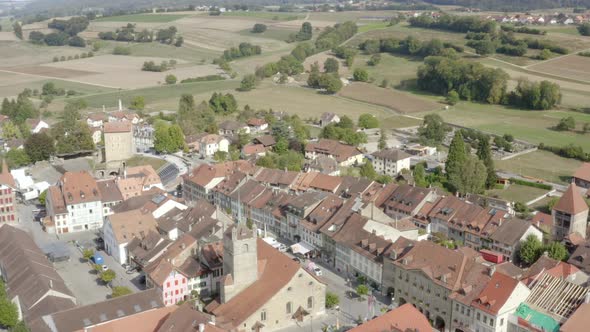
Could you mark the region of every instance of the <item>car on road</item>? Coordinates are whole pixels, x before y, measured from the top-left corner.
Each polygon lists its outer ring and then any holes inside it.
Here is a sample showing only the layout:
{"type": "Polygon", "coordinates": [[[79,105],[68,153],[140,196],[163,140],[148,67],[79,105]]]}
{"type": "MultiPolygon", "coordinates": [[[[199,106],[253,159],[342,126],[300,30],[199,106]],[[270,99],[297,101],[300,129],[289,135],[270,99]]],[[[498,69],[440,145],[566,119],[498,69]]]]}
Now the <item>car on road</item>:
{"type": "Polygon", "coordinates": [[[320,268],[316,267],[313,271],[313,273],[317,276],[322,276],[322,270],[320,268]]]}
{"type": "Polygon", "coordinates": [[[102,270],[103,272],[109,270],[108,266],[106,265],[102,265],[102,270]]]}

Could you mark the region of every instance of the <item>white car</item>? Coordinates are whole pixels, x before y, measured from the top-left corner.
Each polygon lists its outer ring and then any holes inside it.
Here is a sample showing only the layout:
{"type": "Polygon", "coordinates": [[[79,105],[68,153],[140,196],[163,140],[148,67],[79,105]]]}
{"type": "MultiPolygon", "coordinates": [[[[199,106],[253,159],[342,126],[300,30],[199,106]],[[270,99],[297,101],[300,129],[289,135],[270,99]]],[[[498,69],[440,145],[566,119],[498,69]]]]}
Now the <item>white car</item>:
{"type": "Polygon", "coordinates": [[[313,271],[313,273],[317,276],[322,276],[322,271],[321,269],[316,267],[313,271]]]}

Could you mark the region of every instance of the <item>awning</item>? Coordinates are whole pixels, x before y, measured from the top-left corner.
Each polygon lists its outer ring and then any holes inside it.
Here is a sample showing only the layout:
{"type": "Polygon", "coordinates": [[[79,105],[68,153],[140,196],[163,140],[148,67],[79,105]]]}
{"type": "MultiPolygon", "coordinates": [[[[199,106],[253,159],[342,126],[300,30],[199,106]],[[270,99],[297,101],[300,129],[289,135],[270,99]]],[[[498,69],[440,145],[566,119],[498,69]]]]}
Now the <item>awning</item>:
{"type": "Polygon", "coordinates": [[[314,249],[307,244],[303,242],[300,242],[295,244],[290,247],[294,255],[295,254],[299,254],[297,253],[304,255],[308,253],[314,249]]]}

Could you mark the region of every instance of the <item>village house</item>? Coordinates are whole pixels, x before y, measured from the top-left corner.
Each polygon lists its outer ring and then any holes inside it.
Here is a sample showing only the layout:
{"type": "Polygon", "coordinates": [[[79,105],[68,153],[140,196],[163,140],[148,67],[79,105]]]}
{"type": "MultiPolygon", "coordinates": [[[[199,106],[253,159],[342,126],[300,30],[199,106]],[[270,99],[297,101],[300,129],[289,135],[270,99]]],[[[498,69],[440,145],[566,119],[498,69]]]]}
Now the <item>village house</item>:
{"type": "Polygon", "coordinates": [[[256,158],[258,157],[262,157],[266,155],[267,149],[261,144],[247,144],[242,147],[241,154],[242,158],[248,158],[252,157],[256,158]]]}
{"type": "Polygon", "coordinates": [[[104,113],[90,113],[86,118],[86,122],[90,128],[102,128],[104,124],[108,121],[108,116],[104,113]]]}
{"type": "Polygon", "coordinates": [[[586,189],[590,189],[590,163],[583,163],[575,172],[573,176],[573,180],[578,187],[586,189]]]}
{"type": "Polygon", "coordinates": [[[213,157],[215,153],[219,151],[228,153],[229,149],[229,140],[222,136],[215,134],[200,134],[202,135],[189,136],[186,140],[190,150],[194,153],[198,154],[202,158],[209,158],[213,157]]]}
{"type": "Polygon", "coordinates": [[[144,238],[151,232],[157,232],[157,224],[155,219],[150,212],[139,210],[132,210],[127,212],[115,213],[106,217],[102,231],[105,248],[105,252],[112,256],[119,264],[128,264],[129,260],[127,245],[135,238],[144,238]]]}
{"type": "Polygon", "coordinates": [[[115,179],[108,179],[106,180],[101,180],[96,182],[101,198],[102,205],[103,211],[103,217],[113,214],[113,207],[119,204],[124,200],[123,196],[121,192],[117,186],[115,179]]]}
{"type": "Polygon", "coordinates": [[[102,229],[103,223],[103,211],[102,200],[96,180],[87,172],[81,171],[79,172],[66,172],[55,186],[51,186],[48,190],[46,201],[47,216],[46,218],[45,227],[58,234],[81,231],[102,229]]]}
{"type": "Polygon", "coordinates": [[[118,189],[122,195],[124,200],[128,199],[132,197],[141,195],[145,192],[150,190],[153,188],[158,188],[164,191],[164,187],[159,176],[151,165],[145,165],[143,166],[127,167],[123,169],[123,174],[114,179],[118,189]]]}
{"type": "Polygon", "coordinates": [[[143,121],[138,115],[138,114],[130,112],[122,111],[114,111],[116,112],[109,113],[108,116],[108,122],[129,122],[134,125],[136,125],[143,121]]]}
{"type": "Polygon", "coordinates": [[[226,120],[228,121],[221,122],[219,125],[219,135],[232,136],[239,134],[241,132],[248,134],[250,133],[250,127],[247,125],[243,123],[237,121],[231,120],[226,120]]]}
{"type": "Polygon", "coordinates": [[[268,129],[268,124],[264,119],[256,118],[252,118],[247,121],[247,125],[250,127],[250,131],[251,133],[262,132],[268,129]]]}
{"type": "Polygon", "coordinates": [[[254,144],[261,144],[267,149],[273,148],[275,144],[276,146],[276,141],[274,137],[271,135],[264,135],[256,137],[253,140],[254,144]]]}
{"type": "Polygon", "coordinates": [[[10,171],[5,159],[2,160],[2,169],[0,173],[0,223],[11,222],[18,222],[18,217],[16,207],[16,191],[17,187],[13,176],[10,171]]]}
{"type": "Polygon", "coordinates": [[[373,166],[376,172],[380,174],[388,175],[394,177],[403,170],[410,170],[410,163],[411,155],[401,150],[392,148],[378,151],[372,154],[373,158],[373,166]]]}
{"type": "Polygon", "coordinates": [[[145,123],[141,124],[135,125],[133,127],[133,139],[136,152],[143,153],[151,151],[154,147],[154,141],[155,129],[152,125],[145,123]]]}
{"type": "Polygon", "coordinates": [[[328,125],[333,123],[336,124],[340,122],[340,117],[334,113],[328,112],[324,112],[321,116],[319,120],[319,123],[320,127],[324,127],[328,125]]]}
{"type": "Polygon", "coordinates": [[[308,172],[313,171],[332,176],[340,176],[340,169],[338,163],[333,157],[320,155],[314,159],[306,161],[304,166],[304,170],[308,172]]]}
{"type": "Polygon", "coordinates": [[[411,304],[407,303],[398,307],[349,330],[349,332],[364,332],[387,331],[429,331],[433,329],[427,318],[411,304]]]}
{"type": "Polygon", "coordinates": [[[341,143],[335,140],[325,139],[321,139],[317,142],[309,142],[305,148],[305,159],[314,159],[321,155],[332,157],[338,162],[339,166],[345,167],[350,166],[359,165],[363,163],[363,154],[359,149],[353,146],[341,143]]]}
{"type": "Polygon", "coordinates": [[[24,122],[29,126],[31,134],[35,134],[39,133],[43,130],[45,130],[49,129],[49,125],[44,121],[40,119],[28,119],[24,122]]]}

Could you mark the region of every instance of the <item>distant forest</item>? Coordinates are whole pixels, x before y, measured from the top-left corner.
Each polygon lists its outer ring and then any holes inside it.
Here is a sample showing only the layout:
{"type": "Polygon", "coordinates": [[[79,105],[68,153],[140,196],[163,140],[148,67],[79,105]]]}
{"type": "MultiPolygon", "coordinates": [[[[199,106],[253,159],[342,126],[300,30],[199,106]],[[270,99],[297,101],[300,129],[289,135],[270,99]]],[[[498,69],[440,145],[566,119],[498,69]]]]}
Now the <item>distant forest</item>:
{"type": "Polygon", "coordinates": [[[590,0],[424,0],[424,2],[431,3],[437,5],[456,5],[474,8],[478,8],[487,10],[504,11],[530,10],[552,8],[565,8],[590,7],[590,0]]]}

